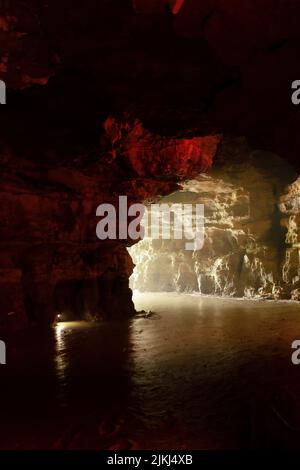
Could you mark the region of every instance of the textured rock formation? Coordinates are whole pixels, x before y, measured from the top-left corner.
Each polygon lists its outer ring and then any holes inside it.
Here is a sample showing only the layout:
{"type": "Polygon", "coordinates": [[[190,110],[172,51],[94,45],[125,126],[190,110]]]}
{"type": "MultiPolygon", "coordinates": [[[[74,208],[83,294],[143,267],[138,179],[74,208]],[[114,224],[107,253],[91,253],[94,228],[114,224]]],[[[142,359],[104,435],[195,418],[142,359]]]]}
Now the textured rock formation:
{"type": "Polygon", "coordinates": [[[288,289],[291,293],[292,299],[296,300],[300,300],[300,241],[299,237],[300,227],[300,179],[299,178],[287,188],[287,192],[281,197],[279,207],[282,215],[281,222],[286,231],[286,235],[285,239],[286,247],[283,268],[283,280],[288,289]]]}
{"type": "Polygon", "coordinates": [[[204,204],[205,208],[205,241],[202,250],[191,252],[185,250],[185,240],[161,240],[145,239],[130,249],[136,266],[132,281],[133,288],[149,291],[195,291],[205,294],[254,297],[275,299],[282,298],[297,298],[299,277],[298,228],[299,182],[294,183],[289,187],[287,195],[283,195],[286,185],[296,178],[296,173],[285,162],[275,155],[261,152],[252,152],[242,139],[223,143],[214,167],[207,176],[200,176],[184,184],[182,190],[162,199],[162,202],[204,204]]]}
{"type": "MultiPolygon", "coordinates": [[[[8,100],[13,101],[12,90],[40,85],[44,95],[51,95],[47,83],[51,86],[56,80],[65,91],[64,111],[71,105],[68,96],[72,78],[76,77],[77,85],[73,91],[73,100],[81,100],[82,93],[92,96],[99,115],[105,109],[131,112],[157,133],[207,135],[212,131],[246,136],[254,142],[254,147],[272,150],[298,165],[299,143],[295,136],[298,129],[300,108],[291,104],[291,82],[300,76],[298,19],[300,15],[300,3],[295,0],[212,0],[175,2],[171,0],[90,0],[88,6],[83,2],[72,2],[68,0],[45,2],[34,0],[12,2],[3,0],[0,23],[0,78],[4,79],[9,87],[8,100]],[[70,74],[68,83],[61,81],[66,73],[70,74]]],[[[89,119],[81,123],[83,127],[88,126],[91,113],[89,119]]]]}
{"type": "Polygon", "coordinates": [[[1,156],[1,186],[0,277],[1,291],[7,293],[1,297],[1,319],[3,324],[18,327],[30,320],[49,324],[59,312],[64,319],[77,318],[118,317],[134,312],[128,280],[134,266],[125,246],[131,241],[101,241],[96,238],[96,209],[100,203],[112,203],[117,207],[119,194],[128,195],[129,203],[148,199],[172,192],[177,186],[176,181],[193,175],[199,171],[207,169],[210,165],[220,137],[181,139],[162,138],[145,130],[139,121],[125,118],[118,121],[110,117],[104,123],[105,132],[101,136],[99,155],[89,161],[75,158],[69,165],[61,163],[61,156],[46,156],[42,166],[36,166],[35,153],[31,159],[23,160],[16,158],[9,147],[1,156]],[[176,155],[176,165],[170,165],[176,155]]]}

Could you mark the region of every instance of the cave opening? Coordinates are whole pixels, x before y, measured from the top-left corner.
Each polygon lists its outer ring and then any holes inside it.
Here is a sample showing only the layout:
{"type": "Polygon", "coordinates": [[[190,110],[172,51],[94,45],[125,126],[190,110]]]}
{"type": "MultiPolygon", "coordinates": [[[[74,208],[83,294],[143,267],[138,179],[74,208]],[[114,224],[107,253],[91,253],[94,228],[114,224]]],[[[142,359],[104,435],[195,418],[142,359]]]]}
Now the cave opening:
{"type": "Polygon", "coordinates": [[[159,204],[204,204],[204,243],[201,249],[192,251],[186,250],[184,240],[175,239],[173,230],[170,240],[147,237],[128,249],[135,265],[130,281],[130,286],[134,292],[162,292],[193,293],[202,295],[256,299],[278,300],[283,299],[300,300],[299,253],[297,226],[297,207],[299,195],[299,184],[296,171],[277,155],[264,151],[252,150],[244,138],[223,141],[211,170],[183,183],[181,189],[159,199],[159,204]]]}

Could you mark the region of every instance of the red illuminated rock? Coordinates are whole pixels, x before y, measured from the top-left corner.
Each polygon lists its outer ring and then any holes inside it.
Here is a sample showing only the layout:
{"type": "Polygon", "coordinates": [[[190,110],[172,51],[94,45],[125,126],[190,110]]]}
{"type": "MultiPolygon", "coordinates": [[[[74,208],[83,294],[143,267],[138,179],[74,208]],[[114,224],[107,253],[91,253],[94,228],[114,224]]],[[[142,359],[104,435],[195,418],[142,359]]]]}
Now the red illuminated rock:
{"type": "Polygon", "coordinates": [[[141,122],[129,118],[120,120],[109,118],[104,123],[105,134],[101,136],[99,161],[89,162],[63,166],[60,156],[48,160],[46,153],[43,166],[37,166],[35,160],[20,160],[13,155],[12,149],[3,150],[1,178],[2,196],[0,214],[2,222],[0,230],[0,285],[8,294],[1,299],[1,318],[4,326],[21,326],[27,321],[50,324],[58,313],[65,319],[78,318],[120,317],[134,312],[128,281],[133,269],[133,263],[125,247],[133,242],[116,240],[101,242],[96,238],[96,208],[102,203],[110,203],[117,207],[119,194],[128,195],[128,202],[139,202],[172,192],[178,188],[179,181],[207,169],[211,164],[220,137],[183,139],[175,138],[163,138],[144,129],[141,122]]]}
{"type": "Polygon", "coordinates": [[[151,176],[174,177],[183,179],[206,171],[212,166],[212,159],[216,151],[221,136],[217,135],[202,137],[187,138],[165,137],[157,135],[145,130],[141,122],[137,120],[127,120],[117,121],[109,117],[104,125],[107,134],[110,139],[112,144],[117,150],[113,151],[114,158],[123,158],[128,166],[140,177],[151,176]]]}

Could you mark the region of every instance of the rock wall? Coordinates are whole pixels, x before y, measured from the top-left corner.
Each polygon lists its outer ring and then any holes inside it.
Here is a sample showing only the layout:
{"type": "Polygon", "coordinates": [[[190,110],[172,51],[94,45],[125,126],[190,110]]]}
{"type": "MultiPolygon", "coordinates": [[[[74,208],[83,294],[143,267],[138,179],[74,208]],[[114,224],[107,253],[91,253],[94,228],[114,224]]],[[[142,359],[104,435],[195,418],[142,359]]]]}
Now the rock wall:
{"type": "Polygon", "coordinates": [[[286,186],[297,177],[293,169],[288,167],[284,161],[275,155],[257,151],[251,151],[244,139],[235,139],[222,144],[214,166],[208,175],[200,175],[195,179],[185,183],[182,190],[162,199],[161,202],[169,203],[182,202],[205,205],[205,241],[202,250],[191,252],[184,249],[185,240],[159,240],[145,239],[130,249],[136,267],[131,282],[133,288],[149,291],[179,291],[198,292],[205,294],[276,299],[281,298],[296,298],[300,294],[297,290],[299,277],[298,227],[299,179],[289,187],[285,196],[286,186]]]}
{"type": "Polygon", "coordinates": [[[157,197],[174,191],[180,180],[205,170],[210,166],[219,140],[219,136],[187,139],[164,138],[146,131],[138,120],[124,116],[118,119],[110,117],[104,122],[100,142],[92,155],[75,154],[66,160],[66,155],[51,153],[39,146],[40,155],[35,149],[20,157],[14,148],[2,142],[0,157],[1,172],[0,287],[2,294],[0,300],[0,327],[18,328],[31,322],[49,325],[59,313],[62,319],[82,318],[121,317],[134,312],[128,281],[134,265],[125,247],[133,241],[101,240],[96,239],[96,208],[102,203],[110,203],[118,207],[118,195],[127,195],[129,203],[157,197]],[[170,165],[175,155],[177,164],[170,165]],[[40,163],[35,162],[37,155],[40,163]]]}
{"type": "Polygon", "coordinates": [[[285,194],[281,196],[279,206],[281,213],[281,223],[286,232],[285,241],[286,247],[282,275],[283,273],[283,280],[288,289],[291,294],[291,298],[295,300],[300,300],[300,237],[300,177],[288,187],[285,194]]]}

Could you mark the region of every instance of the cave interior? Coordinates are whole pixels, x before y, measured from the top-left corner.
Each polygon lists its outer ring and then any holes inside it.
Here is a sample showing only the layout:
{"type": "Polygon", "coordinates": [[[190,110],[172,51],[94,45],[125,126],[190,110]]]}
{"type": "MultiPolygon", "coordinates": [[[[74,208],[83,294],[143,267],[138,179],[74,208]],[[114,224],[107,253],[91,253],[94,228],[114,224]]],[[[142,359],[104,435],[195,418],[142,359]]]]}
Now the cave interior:
{"type": "Polygon", "coordinates": [[[300,167],[299,108],[291,102],[291,82],[300,76],[300,1],[292,0],[94,0],[87,2],[26,0],[2,1],[0,7],[0,78],[6,85],[6,102],[0,112],[0,334],[7,342],[7,365],[3,385],[3,426],[0,430],[0,449],[100,449],[182,448],[299,447],[299,380],[290,360],[290,345],[300,328],[300,167]],[[101,204],[118,205],[119,196],[126,196],[129,204],[203,204],[205,212],[204,244],[201,250],[187,251],[180,239],[97,239],[97,207],[101,204]]]}

